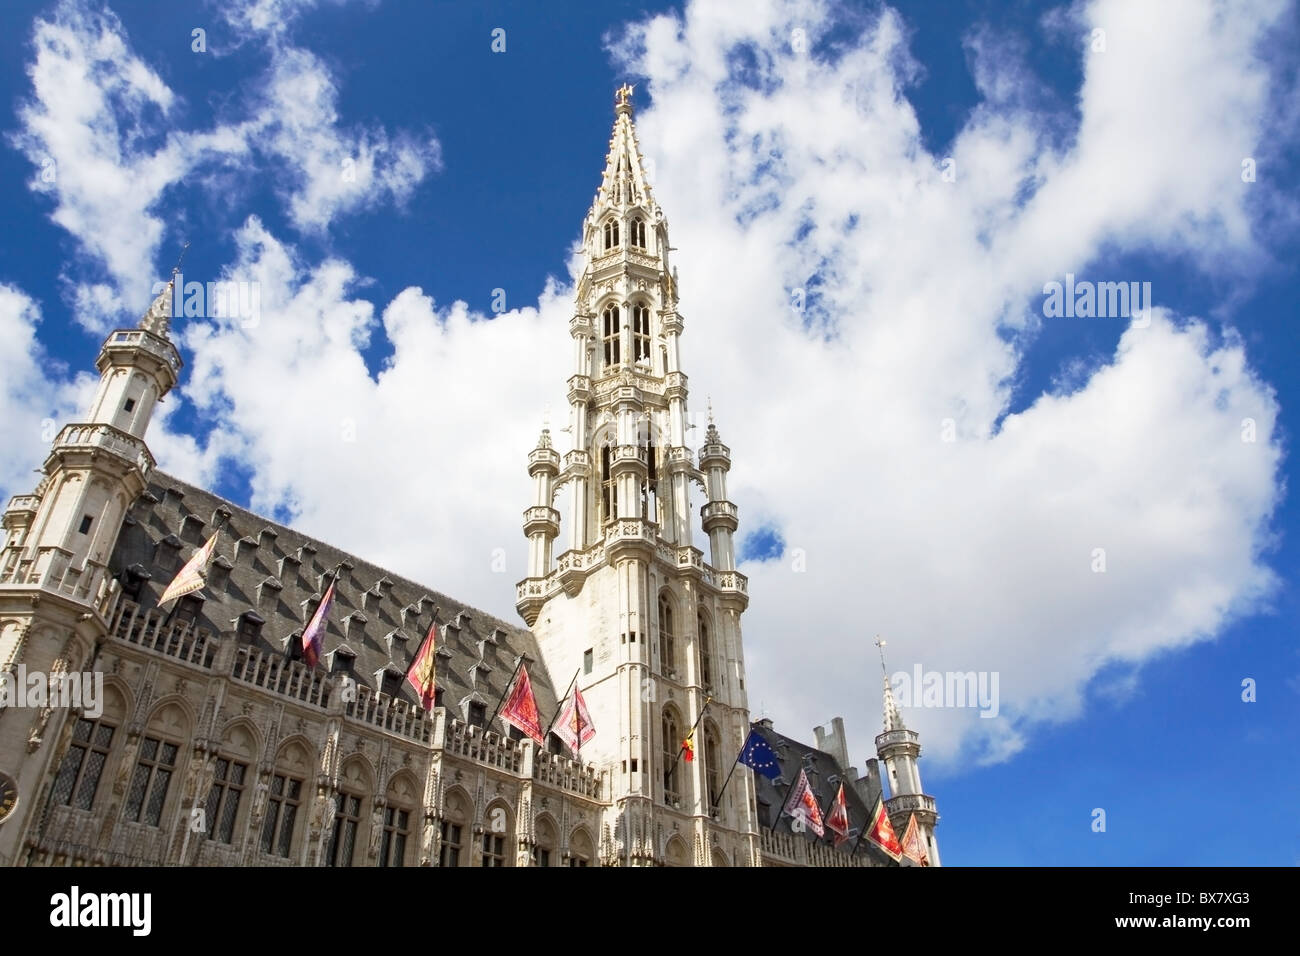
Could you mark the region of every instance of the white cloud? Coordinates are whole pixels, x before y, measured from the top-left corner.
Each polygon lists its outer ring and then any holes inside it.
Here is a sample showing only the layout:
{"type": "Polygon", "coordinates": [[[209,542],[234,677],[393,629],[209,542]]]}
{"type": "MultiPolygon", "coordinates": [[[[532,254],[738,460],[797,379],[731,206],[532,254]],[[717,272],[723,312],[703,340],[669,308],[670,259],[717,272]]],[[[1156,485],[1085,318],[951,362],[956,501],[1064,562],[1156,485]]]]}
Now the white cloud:
{"type": "MultiPolygon", "coordinates": [[[[1028,337],[1007,342],[1006,326],[1028,331],[1042,321],[1034,312],[1043,283],[1125,250],[1190,260],[1231,280],[1258,249],[1238,160],[1272,119],[1254,43],[1281,8],[1268,2],[1239,7],[1229,22],[1190,0],[1176,5],[1096,3],[1072,15],[1107,28],[1108,52],[1086,58],[1076,135],[1022,88],[1037,81],[977,36],[969,47],[986,101],[951,144],[958,180],[946,183],[903,93],[912,74],[902,17],[888,10],[829,60],[791,52],[792,31],[805,30],[811,45],[833,34],[834,14],[818,3],[754,3],[742,19],[706,3],[632,28],[617,49],[648,81],[655,105],[638,116],[640,142],[657,169],[656,194],[670,217],[686,317],[684,360],[698,408],[710,393],[734,460],[730,495],[742,508],[742,532],[769,523],[806,556],[807,572],[794,573],[787,558],[749,567],[753,603],[745,622],[751,700],[796,735],[842,711],[858,756],[879,727],[879,671],[871,638],[888,636],[891,668],[999,671],[1002,718],[982,721],[969,711],[908,711],[930,754],[1004,759],[1026,744],[1038,722],[1079,717],[1089,679],[1113,660],[1135,669],[1161,652],[1207,638],[1268,593],[1272,578],[1259,555],[1277,494],[1276,404],[1235,337],[1157,309],[1146,328],[1130,328],[1103,363],[1069,368],[1068,387],[1005,419],[1028,337]],[[790,291],[808,289],[809,313],[791,312],[790,291]],[[1258,442],[1241,441],[1241,419],[1255,419],[1258,442]],[[1094,548],[1105,548],[1106,573],[1093,573],[1094,548]],[[958,441],[940,440],[945,418],[954,419],[958,441]]],[[[253,329],[229,322],[183,324],[178,333],[190,364],[182,394],[221,428],[200,445],[155,427],[150,438],[164,466],[207,484],[233,461],[252,470],[253,507],[294,511],[301,529],[506,616],[525,556],[519,514],[531,502],[524,464],[548,401],[563,415],[571,290],[552,285],[532,307],[488,319],[410,288],[379,308],[358,295],[363,280],[344,259],[304,262],[290,242],[249,217],[227,276],[261,283],[263,322],[253,329]],[[367,373],[360,349],[382,334],[395,351],[377,378],[367,373]],[[506,574],[491,573],[494,548],[508,551],[506,574]]],[[[296,177],[286,201],[297,224],[308,232],[362,201],[332,178],[341,156],[373,154],[379,194],[399,203],[437,157],[400,137],[336,131],[334,80],[305,52],[271,74],[246,128],[270,131],[296,177]],[[320,119],[330,130],[295,154],[291,142],[320,119]]],[[[84,240],[90,215],[67,227],[84,240]]],[[[240,9],[279,11],[270,1],[240,9]]]]}
{"type": "MultiPolygon", "coordinates": [[[[28,69],[33,91],[19,111],[20,129],[12,138],[36,168],[30,186],[53,201],[52,219],[77,239],[84,257],[75,272],[65,276],[78,323],[99,333],[143,310],[152,297],[155,261],[166,230],[163,209],[169,192],[185,181],[212,187],[212,202],[231,203],[229,169],[239,170],[245,180],[270,175],[278,185],[293,222],[304,231],[322,233],[342,214],[391,202],[401,205],[420,181],[440,164],[438,142],[430,135],[400,131],[390,135],[380,126],[345,128],[337,109],[337,93],[330,71],[315,55],[287,44],[281,31],[311,0],[273,0],[225,6],[223,13],[236,25],[269,32],[267,72],[255,80],[243,106],[246,117],[205,130],[184,130],[177,96],[131,47],[121,21],[109,10],[87,1],[65,0],[33,25],[34,59],[28,69]]],[[[171,235],[178,249],[183,236],[171,235]]]]}

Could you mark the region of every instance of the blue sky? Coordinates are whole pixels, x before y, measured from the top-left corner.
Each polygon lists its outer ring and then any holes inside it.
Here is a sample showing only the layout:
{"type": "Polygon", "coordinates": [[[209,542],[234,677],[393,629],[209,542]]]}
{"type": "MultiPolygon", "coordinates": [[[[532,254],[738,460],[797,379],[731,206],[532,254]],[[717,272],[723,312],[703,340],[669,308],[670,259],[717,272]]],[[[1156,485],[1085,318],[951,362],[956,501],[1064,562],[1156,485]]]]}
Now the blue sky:
{"type": "Polygon", "coordinates": [[[1296,8],[1262,0],[1216,21],[1212,4],[1035,3],[759,4],[741,22],[720,7],[615,3],[547,5],[250,0],[225,3],[9,3],[0,14],[0,173],[8,237],[0,246],[0,327],[18,343],[0,363],[4,494],[27,492],[42,456],[41,419],[75,417],[103,331],[137,316],[187,240],[186,276],[260,281],[261,325],[177,322],[186,375],[149,437],[163,467],[509,618],[524,551],[518,515],[529,499],[524,460],[546,413],[563,423],[573,247],[601,174],[617,84],[637,81],[638,134],[671,226],[687,321],[684,357],[697,416],[710,395],[736,464],[732,483],[754,599],[745,621],[751,707],[796,736],[842,712],[859,764],[880,724],[876,633],[888,635],[892,667],[999,671],[1003,715],[906,710],[929,752],[921,771],[942,812],[939,836],[946,864],[1294,865],[1300,861],[1300,673],[1293,437],[1299,395],[1296,8]],[[1094,281],[1150,281],[1158,314],[1148,330],[1117,319],[1048,319],[1041,312],[1042,286],[1069,273],[1094,281]],[[373,156],[357,190],[338,187],[340,159],[373,156]],[[1243,822],[1229,830],[1206,824],[1226,809],[1243,822]],[[506,576],[489,571],[495,548],[509,555],[506,576]],[[1257,442],[1239,440],[1244,417],[1258,422],[1257,442]],[[1090,568],[1095,547],[1107,549],[1104,577],[1090,568]],[[807,311],[790,312],[793,289],[806,289],[807,311]],[[1106,809],[1107,832],[1092,832],[1093,808],[1106,809]],[[1244,678],[1257,681],[1257,702],[1240,700],[1244,678]],[[192,29],[206,29],[207,52],[192,51],[192,29]],[[340,445],[344,421],[361,439],[340,445]]]}

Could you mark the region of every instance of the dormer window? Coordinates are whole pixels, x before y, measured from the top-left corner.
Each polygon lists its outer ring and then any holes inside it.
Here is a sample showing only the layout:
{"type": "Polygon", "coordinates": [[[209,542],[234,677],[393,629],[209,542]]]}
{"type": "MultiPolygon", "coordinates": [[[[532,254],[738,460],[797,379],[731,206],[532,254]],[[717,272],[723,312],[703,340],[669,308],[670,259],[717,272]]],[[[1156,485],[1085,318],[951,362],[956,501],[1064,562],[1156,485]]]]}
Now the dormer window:
{"type": "Polygon", "coordinates": [[[265,620],[255,612],[250,610],[243,613],[238,619],[236,630],[237,639],[240,643],[249,644],[256,642],[260,637],[265,620]]]}
{"type": "Polygon", "coordinates": [[[333,653],[331,672],[335,674],[353,674],[356,656],[355,653],[348,649],[340,647],[333,653]]]}
{"type": "Polygon", "coordinates": [[[473,726],[484,727],[486,720],[486,706],[483,702],[472,701],[468,704],[467,713],[468,723],[473,726]]]}
{"type": "Polygon", "coordinates": [[[608,251],[615,248],[619,245],[619,224],[617,219],[610,219],[604,225],[604,250],[608,251]]]}
{"type": "Polygon", "coordinates": [[[651,355],[650,348],[650,309],[643,304],[633,305],[633,332],[634,362],[638,364],[649,364],[651,355]]]}
{"type": "Polygon", "coordinates": [[[605,308],[603,313],[602,332],[602,340],[604,347],[604,363],[607,368],[620,364],[620,310],[618,306],[611,304],[605,308]]]}
{"type": "Polygon", "coordinates": [[[632,245],[638,248],[646,249],[645,228],[645,222],[640,216],[633,219],[630,228],[630,237],[632,245]]]}

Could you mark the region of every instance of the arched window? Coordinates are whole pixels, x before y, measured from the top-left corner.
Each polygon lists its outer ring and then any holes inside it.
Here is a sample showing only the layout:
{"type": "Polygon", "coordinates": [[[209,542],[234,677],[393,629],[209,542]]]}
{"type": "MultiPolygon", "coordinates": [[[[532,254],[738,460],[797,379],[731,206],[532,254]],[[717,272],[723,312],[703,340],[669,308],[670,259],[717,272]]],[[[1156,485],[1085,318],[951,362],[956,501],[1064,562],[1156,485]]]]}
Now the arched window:
{"type": "Polygon", "coordinates": [[[452,791],[446,796],[441,820],[439,865],[443,867],[453,867],[460,866],[466,825],[468,801],[460,791],[452,791]]]}
{"type": "Polygon", "coordinates": [[[554,824],[546,817],[539,817],[535,824],[535,841],[532,851],[533,865],[539,867],[550,867],[555,865],[556,851],[556,830],[554,824]]]}
{"type": "Polygon", "coordinates": [[[299,741],[291,741],[282,747],[271,775],[259,845],[261,852],[285,858],[290,858],[304,797],[305,782],[313,772],[315,760],[299,741]]]}
{"type": "Polygon", "coordinates": [[[390,782],[387,794],[387,805],[384,809],[382,837],[380,845],[379,866],[400,867],[407,865],[407,852],[416,797],[415,788],[411,779],[405,774],[399,774],[390,782]]]}
{"type": "Polygon", "coordinates": [[[75,807],[82,810],[92,809],[115,738],[120,741],[121,735],[116,732],[123,724],[127,711],[124,699],[116,687],[109,685],[105,688],[105,699],[101,715],[98,719],[76,718],[72,738],[54,783],[53,798],[56,803],[75,807]]]}
{"type": "Polygon", "coordinates": [[[169,703],[156,712],[149,722],[139,747],[136,764],[131,780],[123,816],[126,821],[137,822],[152,827],[159,827],[170,789],[170,784],[181,763],[183,742],[189,737],[189,720],[177,704],[169,703]]]}
{"type": "Polygon", "coordinates": [[[630,228],[630,238],[633,245],[642,249],[646,249],[645,228],[645,224],[643,219],[639,216],[633,219],[630,228]]]}
{"type": "Polygon", "coordinates": [[[227,731],[219,754],[213,762],[213,779],[204,808],[208,825],[207,837],[211,840],[228,845],[235,842],[236,825],[246,789],[252,782],[250,767],[255,765],[259,747],[247,725],[233,724],[227,731]]]}
{"type": "Polygon", "coordinates": [[[483,829],[481,866],[486,867],[504,867],[511,864],[507,854],[508,841],[507,837],[511,828],[509,810],[504,804],[498,802],[489,808],[484,816],[485,824],[483,829]]]}
{"type": "Polygon", "coordinates": [[[353,758],[344,763],[340,776],[339,790],[335,798],[335,816],[326,850],[325,864],[329,866],[344,867],[355,865],[354,854],[365,813],[364,808],[367,795],[374,791],[370,775],[363,761],[353,758]]]}
{"type": "Polygon", "coordinates": [[[701,686],[707,689],[712,688],[713,684],[712,648],[710,631],[706,619],[702,613],[698,619],[698,648],[701,686]]]}
{"type": "Polygon", "coordinates": [[[616,305],[612,304],[603,309],[602,340],[604,348],[604,363],[607,369],[617,366],[621,362],[620,341],[620,308],[616,305]]]}
{"type": "Polygon", "coordinates": [[[661,669],[666,676],[675,676],[675,646],[673,626],[673,613],[671,601],[666,593],[660,595],[658,606],[658,643],[661,669]]]}
{"type": "Polygon", "coordinates": [[[637,304],[632,307],[633,330],[634,362],[638,364],[649,364],[651,356],[650,347],[650,309],[643,304],[637,304]]]}
{"type": "Polygon", "coordinates": [[[678,725],[674,714],[669,708],[665,708],[662,717],[662,746],[664,802],[672,806],[680,801],[678,766],[678,753],[681,742],[678,735],[678,725]]]}
{"type": "Polygon", "coordinates": [[[617,517],[618,513],[618,506],[617,483],[611,472],[612,445],[608,442],[601,446],[601,500],[602,506],[601,515],[602,521],[607,522],[617,517]]]}
{"type": "Polygon", "coordinates": [[[594,848],[590,837],[584,829],[574,830],[570,837],[568,866],[573,867],[586,867],[590,866],[594,857],[594,848]]]}
{"type": "Polygon", "coordinates": [[[609,219],[604,225],[604,250],[609,251],[619,245],[619,224],[617,219],[609,219]]]}
{"type": "Polygon", "coordinates": [[[717,808],[720,794],[721,783],[720,770],[721,765],[720,756],[720,749],[717,731],[710,726],[706,726],[703,741],[703,746],[705,766],[707,802],[706,809],[711,812],[717,808]]]}

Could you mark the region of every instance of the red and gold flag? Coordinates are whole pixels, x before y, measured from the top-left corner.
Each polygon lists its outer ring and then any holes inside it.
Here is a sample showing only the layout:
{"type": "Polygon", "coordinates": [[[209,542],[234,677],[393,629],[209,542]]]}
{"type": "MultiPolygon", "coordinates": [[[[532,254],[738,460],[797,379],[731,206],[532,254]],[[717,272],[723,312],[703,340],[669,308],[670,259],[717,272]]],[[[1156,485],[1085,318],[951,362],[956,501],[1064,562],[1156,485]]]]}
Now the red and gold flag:
{"type": "Polygon", "coordinates": [[[875,810],[867,827],[865,836],[880,849],[896,861],[902,857],[902,848],[885,809],[883,798],[878,798],[875,810]]]}
{"type": "Polygon", "coordinates": [[[322,599],[302,633],[301,639],[302,657],[309,667],[314,667],[320,658],[328,615],[335,598],[335,581],[332,580],[322,599]]]}
{"type": "Polygon", "coordinates": [[[414,689],[420,706],[425,710],[432,710],[436,697],[436,648],[437,628],[436,623],[432,623],[425,639],[410,666],[406,678],[414,689]]]}
{"type": "Polygon", "coordinates": [[[785,812],[796,818],[801,818],[804,825],[819,837],[824,836],[825,831],[822,813],[805,771],[801,767],[800,774],[784,808],[785,812]]]}
{"type": "Polygon", "coordinates": [[[540,715],[526,667],[522,664],[513,689],[499,715],[505,722],[516,727],[544,747],[544,734],[540,719],[540,715]]]}
{"type": "Polygon", "coordinates": [[[694,729],[693,727],[681,744],[685,761],[689,763],[694,761],[694,729]]]}
{"type": "Polygon", "coordinates": [[[581,747],[595,736],[595,730],[580,690],[575,683],[573,691],[556,721],[553,731],[576,755],[580,753],[581,747]]]}
{"type": "Polygon", "coordinates": [[[928,856],[914,812],[909,819],[901,845],[902,854],[922,866],[928,866],[928,856]]]}
{"type": "Polygon", "coordinates": [[[838,792],[826,821],[826,827],[831,830],[834,835],[834,846],[837,848],[848,839],[850,824],[846,803],[843,783],[841,782],[838,792]]]}
{"type": "Polygon", "coordinates": [[[219,532],[213,534],[202,547],[195,552],[164,591],[158,601],[159,607],[174,599],[187,595],[204,587],[206,583],[206,570],[217,540],[219,532]]]}

